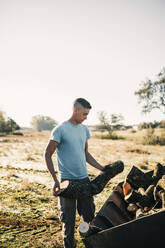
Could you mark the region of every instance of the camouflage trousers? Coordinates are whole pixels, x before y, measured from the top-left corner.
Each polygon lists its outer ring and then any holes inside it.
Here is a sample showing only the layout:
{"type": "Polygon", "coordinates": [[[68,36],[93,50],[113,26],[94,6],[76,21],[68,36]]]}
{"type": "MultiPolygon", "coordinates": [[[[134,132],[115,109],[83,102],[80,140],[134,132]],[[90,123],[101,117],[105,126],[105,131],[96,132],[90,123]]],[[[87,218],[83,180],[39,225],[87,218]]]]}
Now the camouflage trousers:
{"type": "MultiPolygon", "coordinates": [[[[75,226],[76,211],[77,209],[78,213],[82,218],[85,222],[91,222],[94,217],[95,209],[94,201],[93,197],[87,197],[75,199],[72,199],[60,196],[59,198],[58,196],[58,201],[59,217],[62,223],[62,230],[64,247],[67,248],[75,248],[74,232],[75,226]]],[[[83,183],[89,183],[89,178],[84,178],[86,179],[74,180],[73,179],[74,182],[83,183]]]]}

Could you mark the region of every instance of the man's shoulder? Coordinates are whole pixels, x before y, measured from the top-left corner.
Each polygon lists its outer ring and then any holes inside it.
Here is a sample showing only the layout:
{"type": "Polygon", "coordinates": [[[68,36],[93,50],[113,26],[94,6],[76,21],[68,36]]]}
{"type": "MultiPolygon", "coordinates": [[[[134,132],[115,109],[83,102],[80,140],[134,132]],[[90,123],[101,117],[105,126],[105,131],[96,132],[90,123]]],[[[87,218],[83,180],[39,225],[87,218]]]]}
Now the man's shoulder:
{"type": "Polygon", "coordinates": [[[59,124],[53,128],[51,132],[50,139],[54,140],[60,143],[61,139],[65,132],[66,127],[66,123],[64,122],[63,122],[59,124]]]}
{"type": "Polygon", "coordinates": [[[52,132],[59,130],[61,130],[67,126],[67,121],[65,121],[61,123],[56,126],[52,129],[52,132]]]}
{"type": "Polygon", "coordinates": [[[82,128],[87,129],[85,130],[89,130],[88,126],[84,124],[81,123],[82,128]]]}

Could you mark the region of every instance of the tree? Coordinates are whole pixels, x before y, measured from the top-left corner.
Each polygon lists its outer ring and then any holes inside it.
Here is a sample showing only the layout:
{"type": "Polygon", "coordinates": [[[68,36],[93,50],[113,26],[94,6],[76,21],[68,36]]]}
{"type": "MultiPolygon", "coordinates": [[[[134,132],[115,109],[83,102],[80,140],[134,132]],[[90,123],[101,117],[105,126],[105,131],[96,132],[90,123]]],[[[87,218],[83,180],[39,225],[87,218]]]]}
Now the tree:
{"type": "Polygon", "coordinates": [[[16,130],[19,130],[20,128],[18,124],[12,119],[8,117],[8,118],[5,117],[5,113],[1,111],[0,112],[0,132],[3,132],[8,133],[12,132],[16,130]]]}
{"type": "Polygon", "coordinates": [[[155,121],[153,122],[145,122],[141,123],[138,125],[138,129],[142,130],[143,129],[152,129],[150,128],[154,129],[160,126],[160,122],[155,121]]]}
{"type": "Polygon", "coordinates": [[[149,80],[151,79],[147,79],[144,83],[143,81],[141,87],[137,92],[136,90],[135,95],[137,95],[139,99],[139,103],[143,103],[142,110],[143,113],[148,113],[152,111],[154,109],[158,109],[162,112],[165,113],[165,68],[163,68],[160,73],[156,76],[158,78],[154,81],[149,80]]]}
{"type": "Polygon", "coordinates": [[[99,122],[98,128],[102,130],[107,130],[109,133],[112,129],[106,112],[102,111],[101,111],[99,112],[98,113],[98,117],[100,124],[99,122]]]}
{"type": "Polygon", "coordinates": [[[5,130],[5,121],[4,112],[0,111],[0,132],[4,132],[5,130]]]}
{"type": "Polygon", "coordinates": [[[20,129],[19,125],[13,120],[14,119],[8,118],[6,122],[5,129],[5,130],[7,133],[12,132],[16,130],[19,130],[20,129]]]}
{"type": "Polygon", "coordinates": [[[55,127],[57,125],[57,121],[56,121],[53,119],[47,116],[37,115],[35,116],[34,117],[33,115],[31,124],[33,128],[33,129],[38,131],[47,130],[52,130],[54,126],[55,127]]]}
{"type": "Polygon", "coordinates": [[[110,117],[110,121],[113,129],[117,129],[121,126],[124,119],[124,117],[120,114],[111,114],[110,117]]]}
{"type": "Polygon", "coordinates": [[[100,129],[104,129],[108,131],[110,133],[111,133],[116,129],[118,129],[124,119],[124,117],[120,114],[111,114],[109,117],[106,112],[102,111],[101,111],[99,112],[98,113],[98,117],[100,122],[99,127],[100,129]]]}

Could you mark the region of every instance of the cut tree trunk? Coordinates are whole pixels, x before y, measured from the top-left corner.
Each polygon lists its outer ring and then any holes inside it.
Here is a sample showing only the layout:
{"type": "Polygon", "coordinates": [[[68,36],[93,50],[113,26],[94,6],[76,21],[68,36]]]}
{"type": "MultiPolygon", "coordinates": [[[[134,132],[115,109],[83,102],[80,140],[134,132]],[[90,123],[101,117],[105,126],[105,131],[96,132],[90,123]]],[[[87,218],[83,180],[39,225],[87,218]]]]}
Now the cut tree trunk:
{"type": "Polygon", "coordinates": [[[78,228],[79,234],[83,237],[87,236],[89,229],[89,224],[88,223],[83,221],[79,226],[78,228]]]}
{"type": "Polygon", "coordinates": [[[137,190],[137,189],[141,187],[145,189],[146,190],[150,184],[153,184],[153,181],[152,174],[142,172],[141,170],[134,166],[132,166],[132,167],[126,178],[126,182],[128,182],[133,188],[137,190]]]}
{"type": "Polygon", "coordinates": [[[104,188],[110,179],[112,178],[123,171],[124,167],[124,165],[122,161],[117,161],[113,163],[113,164],[105,166],[102,173],[99,175],[93,180],[89,182],[85,183],[81,183],[81,179],[80,181],[76,180],[75,181],[73,180],[68,181],[68,180],[62,182],[60,186],[61,190],[61,191],[58,195],[58,196],[62,196],[68,198],[81,198],[95,195],[100,193],[104,188]]]}

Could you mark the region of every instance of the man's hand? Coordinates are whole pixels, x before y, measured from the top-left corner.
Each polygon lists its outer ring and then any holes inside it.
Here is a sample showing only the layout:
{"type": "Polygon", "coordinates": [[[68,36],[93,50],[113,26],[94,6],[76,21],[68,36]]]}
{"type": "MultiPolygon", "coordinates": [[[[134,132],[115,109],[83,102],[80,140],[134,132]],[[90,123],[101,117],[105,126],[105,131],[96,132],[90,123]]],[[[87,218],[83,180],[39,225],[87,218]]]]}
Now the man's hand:
{"type": "Polygon", "coordinates": [[[61,192],[60,185],[60,184],[58,180],[56,181],[55,182],[53,189],[53,195],[55,196],[59,196],[57,195],[61,192]]]}

